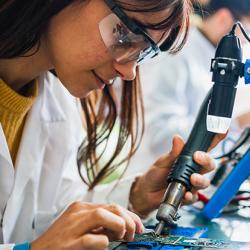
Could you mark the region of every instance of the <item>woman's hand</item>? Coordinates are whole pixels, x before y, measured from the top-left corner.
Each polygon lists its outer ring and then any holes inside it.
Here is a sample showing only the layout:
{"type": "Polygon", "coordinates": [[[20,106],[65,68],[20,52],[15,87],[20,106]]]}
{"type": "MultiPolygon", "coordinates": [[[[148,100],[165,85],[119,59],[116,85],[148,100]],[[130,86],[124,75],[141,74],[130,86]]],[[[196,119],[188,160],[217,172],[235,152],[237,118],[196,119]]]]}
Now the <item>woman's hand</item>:
{"type": "MultiPolygon", "coordinates": [[[[181,152],[184,146],[184,142],[182,138],[176,135],[173,139],[173,143],[172,150],[166,155],[157,160],[151,168],[143,175],[137,179],[131,190],[130,197],[130,201],[132,205],[134,210],[141,216],[145,216],[153,210],[158,208],[165,192],[166,191],[167,183],[166,181],[169,174],[170,169],[181,152]]],[[[206,153],[197,151],[194,155],[195,162],[202,166],[202,168],[199,174],[197,173],[192,174],[190,178],[193,189],[191,192],[186,192],[184,199],[186,203],[194,202],[197,198],[197,190],[206,188],[210,184],[209,180],[202,175],[213,170],[215,166],[213,159],[206,153]]],[[[210,149],[211,149],[226,135],[217,135],[214,140],[210,149]]]]}
{"type": "Polygon", "coordinates": [[[88,203],[75,202],[67,208],[67,209],[50,227],[41,237],[31,243],[31,250],[77,250],[101,250],[107,248],[109,241],[124,239],[127,241],[133,240],[134,234],[137,233],[142,233],[144,229],[139,217],[131,212],[117,205],[103,205],[88,203]]]}

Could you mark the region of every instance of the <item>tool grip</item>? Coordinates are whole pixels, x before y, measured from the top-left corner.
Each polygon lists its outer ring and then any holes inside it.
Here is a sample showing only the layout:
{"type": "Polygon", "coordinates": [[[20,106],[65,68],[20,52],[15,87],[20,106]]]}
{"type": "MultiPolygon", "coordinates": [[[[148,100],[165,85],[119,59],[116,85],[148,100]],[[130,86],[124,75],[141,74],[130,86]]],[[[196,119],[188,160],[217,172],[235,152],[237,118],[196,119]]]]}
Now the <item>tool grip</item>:
{"type": "Polygon", "coordinates": [[[177,181],[183,183],[189,191],[191,189],[190,176],[194,173],[200,171],[200,166],[194,162],[193,157],[194,152],[198,150],[201,151],[207,151],[210,146],[215,135],[215,133],[208,131],[206,125],[207,110],[209,101],[211,96],[212,88],[208,93],[202,104],[196,120],[193,126],[192,130],[186,143],[180,155],[175,163],[172,168],[169,175],[168,182],[177,181]]]}

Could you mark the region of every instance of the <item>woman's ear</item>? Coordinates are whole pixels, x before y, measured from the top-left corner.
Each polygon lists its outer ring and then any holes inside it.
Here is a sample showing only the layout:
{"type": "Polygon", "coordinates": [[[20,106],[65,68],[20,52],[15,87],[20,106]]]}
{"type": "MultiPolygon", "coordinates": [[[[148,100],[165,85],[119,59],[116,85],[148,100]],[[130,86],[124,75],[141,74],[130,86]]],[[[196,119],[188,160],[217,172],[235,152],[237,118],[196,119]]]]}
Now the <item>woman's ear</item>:
{"type": "Polygon", "coordinates": [[[225,8],[221,8],[223,9],[218,10],[216,14],[218,22],[219,27],[217,27],[220,31],[222,35],[222,36],[227,34],[231,29],[233,25],[234,22],[234,18],[231,12],[227,9],[225,8]]]}

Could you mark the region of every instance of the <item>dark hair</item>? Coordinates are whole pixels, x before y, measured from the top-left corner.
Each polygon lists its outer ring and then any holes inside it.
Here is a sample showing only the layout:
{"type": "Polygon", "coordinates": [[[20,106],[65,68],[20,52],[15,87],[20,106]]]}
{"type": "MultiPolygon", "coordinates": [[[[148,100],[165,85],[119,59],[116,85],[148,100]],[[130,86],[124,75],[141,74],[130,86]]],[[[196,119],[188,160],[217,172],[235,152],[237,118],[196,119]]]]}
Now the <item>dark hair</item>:
{"type": "MultiPolygon", "coordinates": [[[[91,189],[109,175],[122,163],[130,159],[138,147],[143,131],[143,121],[141,127],[138,122],[143,120],[143,106],[138,76],[135,81],[127,81],[122,84],[122,91],[120,104],[117,103],[113,87],[111,86],[106,86],[103,93],[93,94],[81,101],[84,112],[87,131],[87,137],[83,142],[79,149],[78,156],[78,166],[79,172],[83,180],[91,189]],[[97,146],[103,143],[107,145],[112,131],[117,120],[119,120],[118,136],[115,146],[114,152],[110,155],[110,159],[102,167],[100,163],[100,159],[106,149],[106,145],[100,154],[97,153],[97,146]],[[129,143],[129,149],[126,158],[118,160],[122,151],[129,143]],[[87,171],[87,179],[81,174],[81,168],[82,162],[87,171]],[[119,105],[119,112],[116,110],[119,105]]],[[[71,0],[28,0],[24,1],[14,0],[3,0],[0,4],[0,57],[5,59],[23,56],[29,52],[33,48],[39,49],[41,35],[45,32],[51,18],[67,6],[75,2],[71,0]]],[[[167,9],[169,10],[169,15],[158,23],[144,23],[140,25],[145,28],[159,30],[165,30],[169,33],[168,38],[161,48],[163,50],[169,50],[171,54],[179,51],[184,44],[187,36],[189,25],[189,14],[191,9],[189,0],[137,0],[128,2],[116,0],[116,3],[125,10],[135,12],[156,12],[167,9]]],[[[77,0],[77,2],[85,2],[83,1],[77,0]]]]}
{"type": "Polygon", "coordinates": [[[232,14],[236,20],[240,20],[243,17],[250,16],[250,0],[238,0],[240,1],[232,0],[210,0],[208,3],[201,8],[196,5],[195,10],[205,18],[207,18],[215,13],[219,10],[223,8],[225,8],[229,10],[232,14]]]}
{"type": "Polygon", "coordinates": [[[0,4],[0,58],[12,58],[22,56],[35,46],[39,49],[40,38],[43,33],[47,27],[49,19],[73,1],[67,0],[44,1],[40,0],[36,1],[30,0],[23,1],[13,0],[3,0],[0,4]]]}

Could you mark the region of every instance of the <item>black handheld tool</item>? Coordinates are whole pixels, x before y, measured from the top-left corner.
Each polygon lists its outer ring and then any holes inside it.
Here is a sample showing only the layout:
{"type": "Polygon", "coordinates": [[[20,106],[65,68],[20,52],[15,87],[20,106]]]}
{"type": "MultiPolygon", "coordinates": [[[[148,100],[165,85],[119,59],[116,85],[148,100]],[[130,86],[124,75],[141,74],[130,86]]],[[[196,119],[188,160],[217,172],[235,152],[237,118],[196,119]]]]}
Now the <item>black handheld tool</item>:
{"type": "Polygon", "coordinates": [[[234,33],[237,23],[236,23],[230,33],[222,38],[216,50],[215,59],[212,59],[211,70],[213,73],[212,80],[214,83],[213,88],[211,89],[203,102],[190,135],[179,157],[173,166],[167,180],[168,186],[161,204],[155,217],[160,221],[156,228],[155,233],[160,235],[165,225],[171,225],[175,224],[179,217],[178,210],[181,205],[185,192],[191,189],[190,176],[194,173],[200,171],[200,166],[193,161],[193,155],[196,150],[207,151],[216,133],[221,132],[226,132],[229,127],[228,119],[231,119],[236,91],[236,87],[239,77],[244,75],[244,65],[242,62],[242,53],[240,41],[238,37],[234,33]]]}

